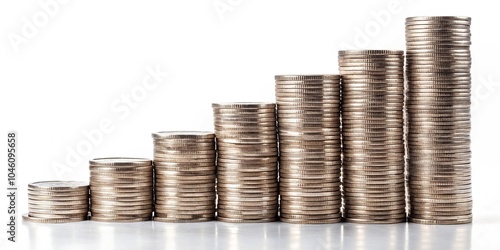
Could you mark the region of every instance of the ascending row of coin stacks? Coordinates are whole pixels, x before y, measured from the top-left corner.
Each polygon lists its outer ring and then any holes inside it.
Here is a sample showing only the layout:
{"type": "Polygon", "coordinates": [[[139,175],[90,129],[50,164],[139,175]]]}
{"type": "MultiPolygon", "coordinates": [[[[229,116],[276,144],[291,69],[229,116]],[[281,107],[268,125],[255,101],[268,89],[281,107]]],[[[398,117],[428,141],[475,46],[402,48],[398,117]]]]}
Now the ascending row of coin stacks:
{"type": "Polygon", "coordinates": [[[29,213],[23,215],[23,219],[30,222],[49,223],[57,223],[76,222],[86,220],[88,219],[89,203],[89,185],[81,182],[67,181],[45,181],[43,182],[36,182],[28,185],[28,205],[29,213]]]}
{"type": "MultiPolygon", "coordinates": [[[[338,52],[342,86],[339,75],[288,75],[276,76],[277,119],[275,103],[237,103],[213,104],[215,134],[208,132],[162,132],[153,134],[155,150],[156,192],[155,220],[169,222],[204,221],[213,220],[217,211],[217,220],[229,222],[263,222],[277,220],[279,204],[281,221],[295,223],[330,223],[340,221],[343,195],[343,212],[347,222],[370,223],[394,223],[405,221],[405,176],[403,51],[365,50],[338,52]],[[281,205],[278,201],[278,189],[281,196],[281,205]],[[278,151],[280,165],[278,182],[278,151]],[[218,199],[216,212],[216,190],[218,199]]],[[[471,90],[470,17],[411,17],[406,19],[406,35],[408,92],[406,106],[408,110],[407,141],[409,156],[408,191],[410,199],[409,217],[412,222],[431,224],[449,224],[470,223],[472,219],[470,121],[471,90]]],[[[123,222],[151,220],[153,208],[153,168],[151,160],[138,158],[103,158],[90,161],[90,209],[92,221],[123,222]]],[[[27,221],[54,223],[86,220],[88,216],[89,186],[73,182],[40,182],[29,184],[29,213],[22,217],[27,221]]]]}
{"type": "Polygon", "coordinates": [[[471,63],[470,47],[471,43],[470,22],[470,17],[413,17],[406,19],[407,74],[409,89],[408,93],[409,145],[410,164],[409,166],[410,218],[412,222],[431,224],[447,224],[470,223],[472,218],[470,131],[471,77],[470,71],[471,63]]]}
{"type": "Polygon", "coordinates": [[[280,163],[280,220],[286,222],[315,224],[341,222],[341,194],[340,187],[341,165],[340,114],[340,75],[283,75],[275,77],[276,83],[276,98],[278,109],[278,122],[280,163]]]}
{"type": "Polygon", "coordinates": [[[344,216],[347,222],[370,223],[398,223],[406,220],[405,180],[404,178],[405,160],[403,108],[404,100],[404,51],[368,50],[358,51],[339,51],[339,66],[342,77],[342,125],[343,147],[343,180],[344,216]]]}
{"type": "Polygon", "coordinates": [[[218,152],[217,165],[217,189],[218,197],[217,220],[227,222],[267,222],[276,220],[278,211],[277,148],[276,121],[275,112],[276,105],[272,103],[219,103],[213,105],[214,121],[218,152]]]}
{"type": "Polygon", "coordinates": [[[91,206],[91,220],[107,222],[124,222],[143,221],[150,220],[152,216],[153,206],[153,172],[152,161],[148,159],[136,158],[98,158],[90,161],[90,184],[91,196],[90,200],[91,206]]]}
{"type": "Polygon", "coordinates": [[[155,191],[155,213],[154,220],[164,222],[196,222],[209,221],[215,219],[216,201],[216,191],[215,187],[216,173],[216,163],[215,136],[212,132],[192,131],[171,131],[167,132],[153,133],[154,147],[155,191]]]}

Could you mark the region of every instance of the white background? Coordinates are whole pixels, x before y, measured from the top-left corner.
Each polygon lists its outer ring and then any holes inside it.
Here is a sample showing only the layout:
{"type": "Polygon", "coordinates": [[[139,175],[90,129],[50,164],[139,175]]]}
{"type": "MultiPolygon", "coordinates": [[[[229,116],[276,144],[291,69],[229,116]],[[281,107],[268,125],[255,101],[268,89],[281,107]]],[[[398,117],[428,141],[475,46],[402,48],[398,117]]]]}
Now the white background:
{"type": "MultiPolygon", "coordinates": [[[[88,160],[96,157],[121,156],[152,157],[152,132],[164,130],[212,130],[211,102],[228,101],[274,101],[274,74],[338,73],[337,50],[342,49],[404,49],[404,20],[406,16],[425,15],[463,15],[472,17],[473,89],[472,135],[473,167],[474,223],[472,234],[472,246],[493,244],[484,234],[500,223],[500,180],[500,154],[498,150],[500,119],[500,75],[497,62],[500,55],[498,30],[500,2],[496,1],[410,1],[398,0],[354,1],[292,1],[288,0],[258,1],[235,0],[175,1],[155,0],[129,1],[61,0],[47,10],[36,1],[1,1],[0,6],[0,36],[1,130],[5,139],[7,130],[16,130],[19,134],[18,198],[19,212],[27,212],[27,184],[34,181],[59,179],[70,180],[88,180],[88,160]],[[150,71],[169,72],[168,76],[160,74],[156,82],[150,71]],[[110,123],[107,129],[102,129],[100,123],[110,123]],[[85,136],[86,132],[93,134],[92,141],[85,136]],[[147,89],[142,85],[145,78],[149,84],[147,89]],[[102,137],[95,134],[99,128],[102,137]],[[127,95],[132,103],[126,104],[127,95]]],[[[0,222],[7,221],[6,196],[1,195],[0,222]]],[[[25,228],[18,232],[21,241],[26,241],[25,228]]],[[[0,171],[4,174],[2,187],[6,186],[6,171],[0,171]]],[[[6,161],[5,149],[1,151],[2,162],[6,161]]],[[[2,233],[1,242],[5,242],[6,234],[2,233]]]]}

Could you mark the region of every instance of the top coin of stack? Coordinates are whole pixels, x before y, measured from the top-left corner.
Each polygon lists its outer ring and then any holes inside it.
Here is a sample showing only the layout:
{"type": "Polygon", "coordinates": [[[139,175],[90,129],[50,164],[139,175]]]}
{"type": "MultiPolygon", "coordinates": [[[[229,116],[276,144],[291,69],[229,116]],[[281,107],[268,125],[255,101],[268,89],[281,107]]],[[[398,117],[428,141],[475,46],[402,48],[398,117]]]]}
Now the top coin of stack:
{"type": "Polygon", "coordinates": [[[71,181],[44,181],[42,182],[36,182],[28,185],[28,205],[29,213],[24,215],[23,214],[23,219],[30,222],[49,223],[61,223],[82,221],[88,219],[89,201],[89,186],[87,183],[71,181]]]}
{"type": "Polygon", "coordinates": [[[213,132],[191,131],[167,131],[153,134],[154,144],[155,188],[155,215],[154,220],[164,222],[194,222],[209,221],[215,219],[216,201],[216,192],[215,188],[216,176],[216,165],[215,136],[213,132]]]}
{"type": "Polygon", "coordinates": [[[449,224],[470,223],[472,219],[471,170],[470,130],[471,126],[470,115],[471,93],[471,56],[470,52],[471,38],[470,28],[471,17],[439,16],[437,17],[410,17],[406,19],[407,74],[408,82],[408,111],[409,133],[408,142],[410,157],[409,168],[410,218],[413,222],[429,224],[449,224]]]}
{"type": "Polygon", "coordinates": [[[138,158],[98,158],[90,161],[90,171],[91,209],[91,220],[107,222],[122,222],[145,221],[151,219],[153,207],[153,172],[152,161],[148,159],[138,158]]]}
{"type": "Polygon", "coordinates": [[[284,222],[312,224],[341,222],[341,198],[340,185],[341,163],[340,122],[340,75],[280,75],[275,76],[276,84],[276,98],[277,102],[280,161],[280,194],[281,198],[280,211],[280,220],[284,222]]]}
{"type": "Polygon", "coordinates": [[[344,216],[347,222],[368,223],[397,223],[406,221],[405,177],[404,179],[405,161],[403,105],[404,101],[404,52],[389,50],[354,50],[354,51],[339,51],[339,64],[342,77],[342,123],[343,145],[343,178],[344,216]]]}
{"type": "Polygon", "coordinates": [[[218,197],[217,220],[227,222],[261,222],[276,221],[278,204],[277,157],[278,159],[275,110],[276,105],[272,103],[213,103],[215,132],[217,140],[218,157],[217,162],[217,187],[218,197]]]}

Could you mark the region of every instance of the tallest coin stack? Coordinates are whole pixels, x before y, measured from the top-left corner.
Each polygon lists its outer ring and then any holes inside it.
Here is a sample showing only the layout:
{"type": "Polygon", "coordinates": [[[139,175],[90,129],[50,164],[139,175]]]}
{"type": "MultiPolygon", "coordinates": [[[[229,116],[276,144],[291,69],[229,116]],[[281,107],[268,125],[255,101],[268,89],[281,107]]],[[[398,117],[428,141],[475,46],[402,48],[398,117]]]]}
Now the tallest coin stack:
{"type": "Polygon", "coordinates": [[[409,167],[410,218],[413,222],[429,224],[447,224],[470,223],[472,218],[470,128],[471,78],[470,70],[471,62],[470,46],[471,42],[470,25],[471,19],[467,17],[411,17],[406,19],[407,74],[408,86],[408,115],[409,133],[408,142],[410,158],[409,167]]]}

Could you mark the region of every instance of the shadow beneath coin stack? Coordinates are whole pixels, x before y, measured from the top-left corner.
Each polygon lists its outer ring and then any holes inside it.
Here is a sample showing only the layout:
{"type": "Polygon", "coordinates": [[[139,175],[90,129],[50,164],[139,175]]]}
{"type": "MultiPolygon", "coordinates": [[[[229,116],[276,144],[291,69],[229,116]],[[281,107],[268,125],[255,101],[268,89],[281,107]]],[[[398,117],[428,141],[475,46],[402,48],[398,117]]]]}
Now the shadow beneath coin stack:
{"type": "Polygon", "coordinates": [[[86,236],[88,232],[87,227],[82,227],[82,225],[88,222],[69,223],[59,224],[28,223],[24,222],[24,226],[28,229],[29,245],[29,249],[58,249],[58,246],[65,245],[71,245],[72,243],[75,245],[80,242],[81,238],[86,236]],[[83,230],[81,229],[86,228],[83,230]]]}
{"type": "Polygon", "coordinates": [[[342,244],[340,249],[355,249],[359,250],[370,249],[375,249],[396,250],[407,249],[407,236],[406,223],[388,224],[359,224],[343,223],[342,227],[341,238],[342,244]]]}
{"type": "Polygon", "coordinates": [[[340,249],[342,245],[342,223],[328,224],[292,224],[280,223],[279,226],[280,249],[340,249]]]}
{"type": "Polygon", "coordinates": [[[223,223],[219,222],[215,224],[216,228],[215,230],[216,236],[216,245],[215,249],[279,249],[279,243],[276,239],[279,232],[279,222],[265,223],[223,223]]]}
{"type": "Polygon", "coordinates": [[[85,221],[76,223],[54,224],[23,223],[28,230],[29,240],[29,249],[124,249],[143,249],[141,248],[153,249],[156,243],[150,239],[153,232],[152,221],[145,222],[129,223],[109,223],[85,221]]]}
{"type": "Polygon", "coordinates": [[[448,225],[425,225],[408,223],[408,249],[411,250],[445,249],[464,250],[471,248],[471,244],[472,224],[448,225]]]}
{"type": "Polygon", "coordinates": [[[156,222],[153,224],[154,230],[154,236],[148,236],[153,238],[156,243],[154,249],[216,249],[216,222],[211,222],[178,223],[172,223],[156,222]]]}

